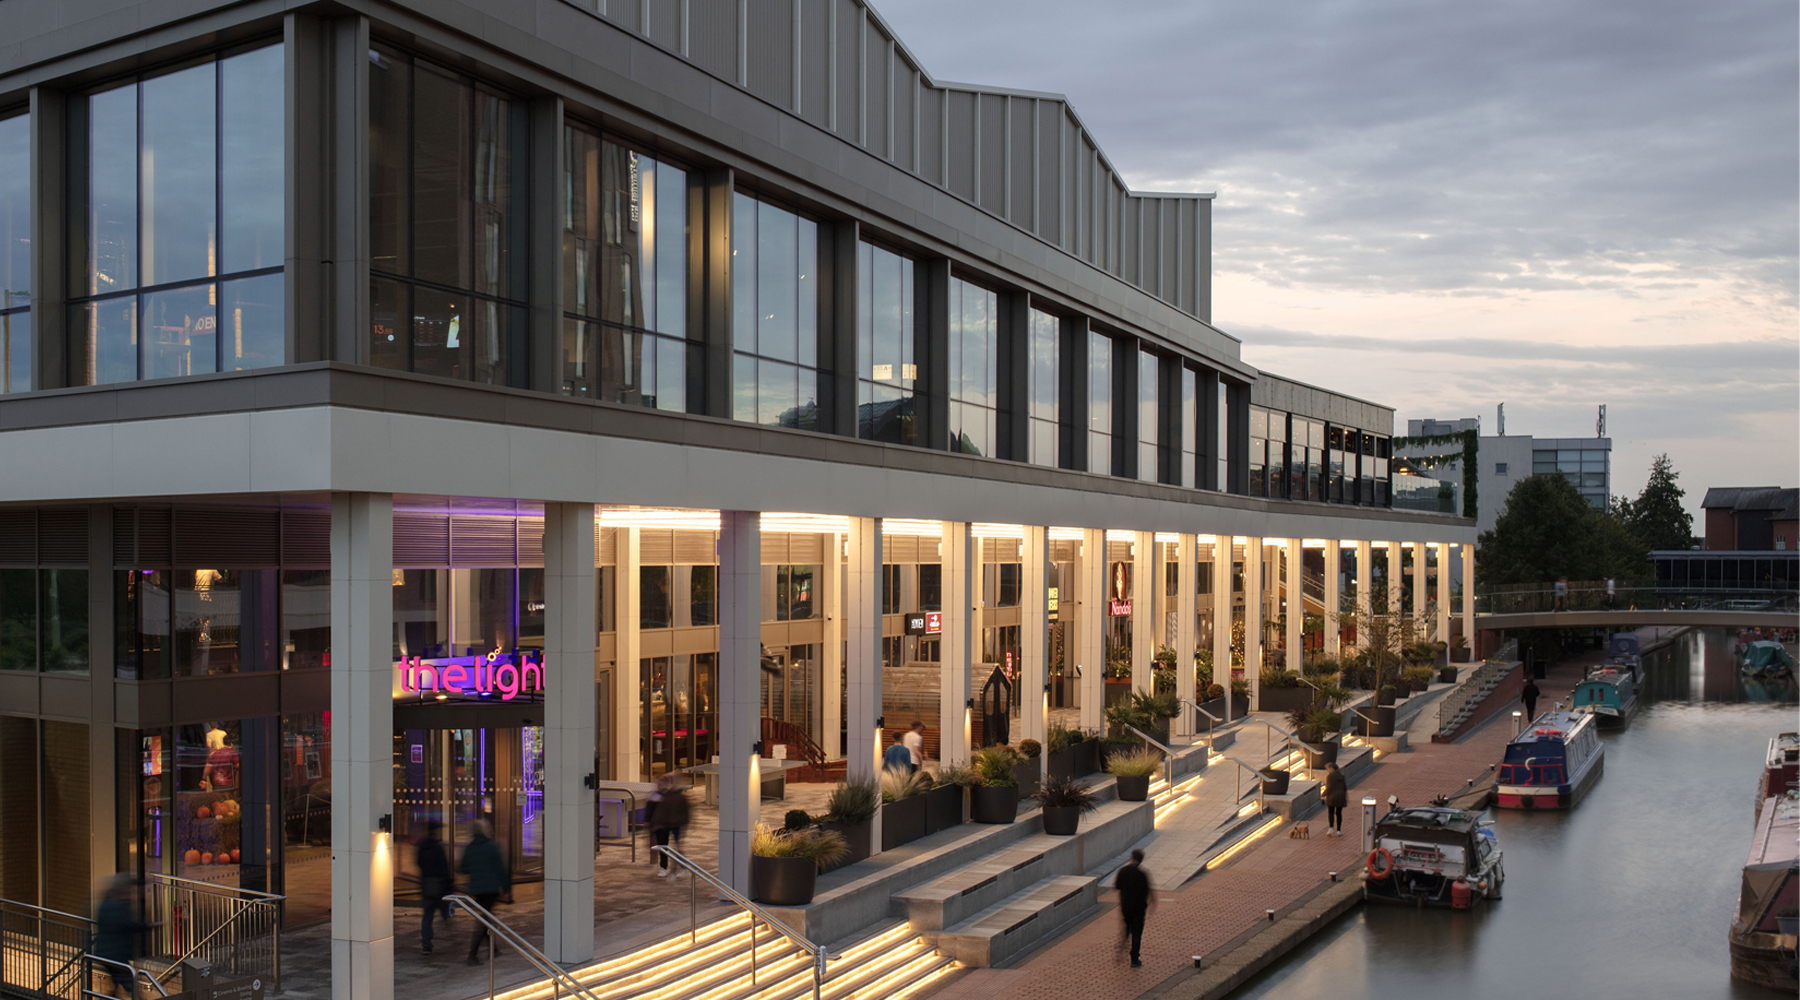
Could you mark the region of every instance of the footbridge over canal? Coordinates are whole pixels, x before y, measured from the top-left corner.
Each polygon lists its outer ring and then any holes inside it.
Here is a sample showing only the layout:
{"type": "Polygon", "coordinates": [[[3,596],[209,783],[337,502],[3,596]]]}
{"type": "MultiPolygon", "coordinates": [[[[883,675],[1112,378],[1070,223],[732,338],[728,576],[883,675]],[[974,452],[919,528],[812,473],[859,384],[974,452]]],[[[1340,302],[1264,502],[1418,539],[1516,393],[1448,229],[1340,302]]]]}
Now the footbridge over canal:
{"type": "Polygon", "coordinates": [[[1602,628],[1619,632],[1648,626],[1783,629],[1800,627],[1800,591],[1790,587],[1712,589],[1673,589],[1666,587],[1585,582],[1489,588],[1476,593],[1475,628],[1479,632],[1534,628],[1602,628]]]}

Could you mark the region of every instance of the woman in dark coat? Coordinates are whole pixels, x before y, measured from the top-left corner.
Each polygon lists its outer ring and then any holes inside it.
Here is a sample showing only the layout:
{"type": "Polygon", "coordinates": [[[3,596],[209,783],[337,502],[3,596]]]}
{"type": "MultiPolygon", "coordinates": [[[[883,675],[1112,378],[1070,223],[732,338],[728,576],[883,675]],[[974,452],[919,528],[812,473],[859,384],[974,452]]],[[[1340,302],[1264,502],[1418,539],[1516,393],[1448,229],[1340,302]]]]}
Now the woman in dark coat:
{"type": "MultiPolygon", "coordinates": [[[[647,824],[657,846],[669,846],[673,841],[678,847],[682,831],[689,820],[689,803],[676,777],[665,774],[659,781],[651,806],[647,824]]],[[[671,866],[667,855],[656,851],[660,866],[657,878],[670,877],[671,866]]],[[[684,878],[684,873],[677,864],[673,869],[675,879],[684,878]]]]}
{"type": "Polygon", "coordinates": [[[1327,772],[1321,790],[1327,810],[1328,827],[1327,835],[1342,836],[1343,813],[1347,803],[1347,782],[1335,763],[1327,764],[1327,772]]]}

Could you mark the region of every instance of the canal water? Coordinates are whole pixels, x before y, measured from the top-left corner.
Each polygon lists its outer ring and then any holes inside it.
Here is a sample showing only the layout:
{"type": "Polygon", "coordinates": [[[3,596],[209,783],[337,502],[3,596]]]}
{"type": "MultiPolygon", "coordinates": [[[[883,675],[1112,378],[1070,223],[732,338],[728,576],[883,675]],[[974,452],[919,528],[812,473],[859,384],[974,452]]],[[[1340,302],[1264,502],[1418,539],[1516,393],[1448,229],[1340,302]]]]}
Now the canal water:
{"type": "Polygon", "coordinates": [[[1240,990],[1236,997],[1293,1000],[1506,1000],[1539,995],[1592,998],[1764,998],[1784,995],[1730,980],[1726,935],[1752,830],[1753,787],[1771,735],[1796,729],[1795,689],[1743,682],[1731,658],[1732,632],[1689,632],[1646,658],[1648,698],[1636,721],[1622,733],[1606,733],[1605,772],[1600,782],[1572,813],[1496,812],[1507,875],[1503,902],[1469,912],[1366,905],[1347,915],[1240,990]]]}

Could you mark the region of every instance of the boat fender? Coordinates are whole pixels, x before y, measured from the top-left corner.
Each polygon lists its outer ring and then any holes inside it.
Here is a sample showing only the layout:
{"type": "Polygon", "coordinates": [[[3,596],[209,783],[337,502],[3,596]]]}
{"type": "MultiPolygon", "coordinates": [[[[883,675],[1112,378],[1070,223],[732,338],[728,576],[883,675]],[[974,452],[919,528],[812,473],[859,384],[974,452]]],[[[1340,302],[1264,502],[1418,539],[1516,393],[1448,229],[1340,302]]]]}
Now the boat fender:
{"type": "Polygon", "coordinates": [[[1366,868],[1370,877],[1378,881],[1384,881],[1393,873],[1394,863],[1391,853],[1386,848],[1376,847],[1370,853],[1366,862],[1366,868]]]}
{"type": "Polygon", "coordinates": [[[1465,879],[1458,879],[1451,885],[1451,901],[1454,909],[1468,909],[1472,902],[1472,891],[1469,882],[1465,879]]]}

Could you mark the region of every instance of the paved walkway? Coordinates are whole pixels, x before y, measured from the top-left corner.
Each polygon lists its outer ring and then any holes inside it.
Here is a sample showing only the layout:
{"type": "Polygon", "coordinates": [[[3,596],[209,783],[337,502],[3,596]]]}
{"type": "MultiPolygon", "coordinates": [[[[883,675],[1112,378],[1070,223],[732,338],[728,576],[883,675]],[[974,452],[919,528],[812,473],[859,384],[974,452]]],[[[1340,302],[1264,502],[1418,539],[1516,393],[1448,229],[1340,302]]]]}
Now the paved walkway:
{"type": "MultiPolygon", "coordinates": [[[[1345,878],[1357,877],[1362,866],[1360,798],[1370,795],[1382,803],[1392,794],[1403,804],[1419,804],[1486,778],[1511,735],[1510,715],[1502,714],[1455,744],[1436,745],[1421,741],[1405,753],[1388,755],[1351,790],[1352,807],[1346,811],[1343,838],[1326,837],[1323,812],[1309,818],[1311,839],[1290,839],[1278,828],[1217,868],[1159,895],[1143,942],[1143,968],[1131,969],[1121,951],[1116,892],[1103,895],[1101,912],[1013,969],[975,970],[955,980],[935,996],[940,1000],[1058,1000],[1077,995],[1087,1000],[1126,1000],[1160,993],[1193,975],[1193,955],[1214,956],[1267,920],[1267,910],[1283,910],[1319,886],[1333,870],[1345,878]]],[[[1217,810],[1198,803],[1194,824],[1177,810],[1149,847],[1147,863],[1154,874],[1184,868],[1166,853],[1189,854],[1191,836],[1174,830],[1203,825],[1217,810]]],[[[1581,676],[1586,657],[1553,670],[1542,686],[1544,704],[1565,698],[1581,676]]],[[[1214,764],[1206,780],[1229,779],[1223,767],[1214,764]]],[[[1243,750],[1262,741],[1241,737],[1243,750]]]]}

